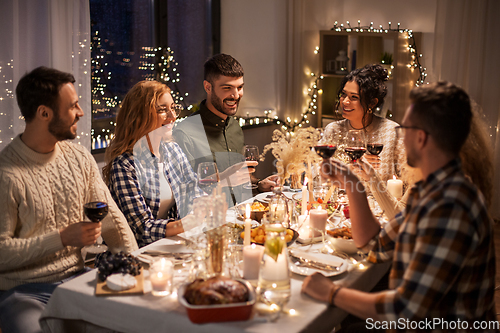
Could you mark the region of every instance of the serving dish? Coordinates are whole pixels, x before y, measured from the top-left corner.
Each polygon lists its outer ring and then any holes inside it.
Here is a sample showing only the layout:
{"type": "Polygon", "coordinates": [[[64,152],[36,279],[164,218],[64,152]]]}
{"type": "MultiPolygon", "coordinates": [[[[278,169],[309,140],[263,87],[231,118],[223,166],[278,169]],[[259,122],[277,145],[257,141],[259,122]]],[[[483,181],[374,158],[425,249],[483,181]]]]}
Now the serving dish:
{"type": "Polygon", "coordinates": [[[335,249],[342,252],[349,254],[356,254],[359,250],[354,243],[354,241],[351,237],[350,239],[345,239],[341,237],[335,237],[328,233],[330,232],[334,232],[337,230],[344,229],[346,228],[336,228],[338,229],[333,229],[325,234],[325,242],[327,242],[335,249]]]}
{"type": "MultiPolygon", "coordinates": [[[[264,216],[269,210],[269,204],[268,202],[264,202],[256,201],[258,202],[266,208],[265,210],[250,210],[250,219],[260,222],[264,216]]],[[[237,206],[237,210],[239,215],[242,219],[246,219],[246,204],[241,204],[237,206]]]]}
{"type": "MultiPolygon", "coordinates": [[[[299,237],[299,233],[295,230],[290,228],[287,228],[287,229],[292,231],[293,233],[292,240],[288,242],[287,243],[287,247],[291,246],[298,238],[299,237]]],[[[243,240],[244,241],[240,234],[238,241],[239,244],[243,244],[243,240]]],[[[260,245],[264,245],[265,242],[259,242],[251,241],[251,243],[254,243],[260,245]]],[[[253,227],[252,229],[254,229],[253,227]]]]}
{"type": "Polygon", "coordinates": [[[214,322],[243,321],[250,319],[253,314],[253,308],[256,301],[256,294],[254,289],[249,282],[242,279],[234,279],[242,284],[249,290],[249,300],[245,302],[226,304],[204,305],[193,305],[188,303],[184,297],[185,291],[189,283],[184,284],[177,290],[179,303],[185,307],[189,318],[191,322],[198,324],[214,322]]]}

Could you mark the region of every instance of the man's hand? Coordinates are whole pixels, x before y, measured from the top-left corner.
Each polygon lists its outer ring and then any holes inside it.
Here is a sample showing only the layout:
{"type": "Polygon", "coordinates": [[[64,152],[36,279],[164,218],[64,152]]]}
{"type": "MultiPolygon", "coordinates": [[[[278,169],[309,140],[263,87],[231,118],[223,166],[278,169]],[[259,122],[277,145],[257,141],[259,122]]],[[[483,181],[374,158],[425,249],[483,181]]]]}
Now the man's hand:
{"type": "Polygon", "coordinates": [[[338,288],[338,287],[322,274],[317,272],[305,278],[301,290],[301,292],[306,294],[320,301],[325,302],[330,302],[329,296],[330,298],[333,289],[338,288]]]}
{"type": "Polygon", "coordinates": [[[247,184],[250,183],[250,173],[256,172],[254,167],[258,165],[258,161],[244,161],[246,162],[241,162],[231,166],[225,170],[220,174],[220,179],[223,186],[235,186],[243,184],[247,184]]]}
{"type": "Polygon", "coordinates": [[[329,160],[323,159],[323,162],[321,166],[321,176],[334,182],[334,185],[336,185],[340,188],[346,188],[346,183],[356,184],[359,180],[349,166],[338,161],[333,159],[329,160]]]}
{"type": "Polygon", "coordinates": [[[101,234],[101,223],[85,222],[77,222],[79,223],[72,224],[60,230],[59,231],[61,239],[63,246],[70,246],[81,247],[93,244],[101,234]]]}
{"type": "Polygon", "coordinates": [[[258,184],[258,190],[262,192],[272,191],[277,184],[279,177],[278,175],[271,175],[266,178],[261,180],[258,184]]]}

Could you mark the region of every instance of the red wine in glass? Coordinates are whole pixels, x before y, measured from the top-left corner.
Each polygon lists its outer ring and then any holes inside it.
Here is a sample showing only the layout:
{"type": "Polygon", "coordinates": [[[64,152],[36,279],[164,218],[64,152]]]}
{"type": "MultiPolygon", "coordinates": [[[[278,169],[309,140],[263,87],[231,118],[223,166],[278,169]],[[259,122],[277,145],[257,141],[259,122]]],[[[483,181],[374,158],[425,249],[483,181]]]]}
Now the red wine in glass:
{"type": "Polygon", "coordinates": [[[383,144],[379,143],[368,143],[367,146],[367,150],[371,153],[369,154],[378,155],[382,152],[383,148],[383,144]]]}
{"type": "MultiPolygon", "coordinates": [[[[87,202],[89,203],[84,204],[84,213],[91,221],[95,223],[99,222],[107,216],[108,212],[108,206],[106,202],[97,201],[87,202]]],[[[108,248],[106,245],[102,244],[97,240],[93,245],[86,246],[87,252],[96,254],[105,252],[108,248]]]]}
{"type": "Polygon", "coordinates": [[[85,204],[84,207],[84,212],[87,217],[93,222],[99,222],[103,219],[105,218],[108,213],[108,207],[107,203],[98,201],[94,202],[90,202],[85,204]]]}
{"type": "Polygon", "coordinates": [[[336,151],[337,147],[336,145],[316,145],[314,148],[317,154],[323,158],[326,159],[328,159],[334,155],[336,151]]]}
{"type": "Polygon", "coordinates": [[[199,179],[199,182],[200,186],[211,186],[216,184],[219,182],[215,179],[199,179]]]}
{"type": "Polygon", "coordinates": [[[352,163],[354,163],[363,156],[366,151],[367,150],[363,147],[348,147],[344,149],[346,153],[351,159],[352,163]]]}

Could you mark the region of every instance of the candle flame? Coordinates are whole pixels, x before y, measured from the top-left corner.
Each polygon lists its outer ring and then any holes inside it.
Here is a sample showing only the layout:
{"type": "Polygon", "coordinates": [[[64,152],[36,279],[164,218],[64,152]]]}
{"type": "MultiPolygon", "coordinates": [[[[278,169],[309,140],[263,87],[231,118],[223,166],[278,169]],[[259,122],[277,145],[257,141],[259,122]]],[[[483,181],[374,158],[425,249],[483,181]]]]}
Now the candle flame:
{"type": "Polygon", "coordinates": [[[302,185],[306,186],[308,182],[308,178],[306,176],[304,179],[304,184],[302,185]]]}
{"type": "Polygon", "coordinates": [[[393,179],[396,180],[397,179],[395,175],[393,175],[393,179]]]}
{"type": "Polygon", "coordinates": [[[322,206],[320,205],[315,209],[319,211],[322,210],[322,206]]]}
{"type": "Polygon", "coordinates": [[[246,204],[246,218],[249,219],[250,217],[250,205],[248,204],[246,204]]]}

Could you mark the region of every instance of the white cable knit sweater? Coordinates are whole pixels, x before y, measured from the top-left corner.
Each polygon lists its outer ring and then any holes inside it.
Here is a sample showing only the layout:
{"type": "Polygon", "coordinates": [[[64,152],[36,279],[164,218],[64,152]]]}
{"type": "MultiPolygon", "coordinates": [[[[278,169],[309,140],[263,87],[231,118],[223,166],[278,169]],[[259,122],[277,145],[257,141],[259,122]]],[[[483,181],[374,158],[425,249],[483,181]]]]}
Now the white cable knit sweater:
{"type": "Polygon", "coordinates": [[[62,245],[59,230],[67,226],[84,220],[83,205],[88,199],[92,190],[107,196],[99,200],[107,200],[109,207],[108,215],[102,222],[102,236],[111,250],[122,250],[129,252],[137,250],[137,244],[125,218],[116,205],[100,176],[95,161],[92,156],[84,147],[63,140],[57,144],[53,152],[46,154],[41,154],[32,150],[17,136],[0,154],[0,290],[6,290],[20,284],[38,282],[55,282],[70,276],[82,269],[84,264],[79,248],[62,245]]]}

